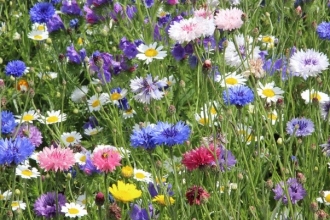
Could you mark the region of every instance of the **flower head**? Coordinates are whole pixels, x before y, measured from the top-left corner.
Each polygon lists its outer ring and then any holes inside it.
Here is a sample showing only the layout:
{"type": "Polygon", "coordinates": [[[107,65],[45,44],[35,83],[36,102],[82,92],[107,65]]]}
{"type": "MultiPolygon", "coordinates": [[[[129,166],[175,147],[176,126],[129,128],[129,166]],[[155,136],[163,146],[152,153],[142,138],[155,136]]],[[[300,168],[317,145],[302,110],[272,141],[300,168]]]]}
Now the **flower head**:
{"type": "Polygon", "coordinates": [[[107,104],[109,101],[109,95],[106,93],[102,93],[99,95],[97,94],[93,95],[88,101],[87,100],[89,109],[91,112],[95,111],[99,111],[103,105],[107,104]]]}
{"type": "Polygon", "coordinates": [[[69,133],[68,132],[64,132],[61,136],[61,139],[65,145],[66,147],[67,145],[67,147],[71,145],[72,147],[75,143],[76,144],[80,143],[81,138],[82,138],[81,134],[75,131],[69,133]]]}
{"type": "Polygon", "coordinates": [[[13,132],[16,126],[16,124],[14,116],[12,112],[8,111],[2,111],[1,114],[1,133],[4,134],[9,134],[13,132]]]}
{"type": "Polygon", "coordinates": [[[72,203],[65,203],[65,205],[61,206],[61,212],[65,214],[66,217],[74,218],[77,217],[79,218],[83,216],[87,215],[87,211],[86,211],[85,207],[79,204],[74,203],[70,202],[72,203]]]}
{"type": "Polygon", "coordinates": [[[117,185],[113,184],[112,187],[109,187],[109,191],[113,196],[115,200],[120,201],[125,203],[130,202],[131,202],[135,199],[141,197],[142,193],[142,191],[135,188],[137,187],[133,184],[125,183],[121,181],[119,181],[118,180],[117,185]]]}
{"type": "Polygon", "coordinates": [[[217,160],[215,159],[220,157],[220,148],[216,148],[215,149],[213,145],[210,145],[210,147],[201,146],[201,147],[191,150],[183,154],[182,164],[184,164],[187,168],[190,171],[207,166],[212,165],[210,164],[217,160]]]}
{"type": "Polygon", "coordinates": [[[195,205],[200,205],[206,200],[210,197],[210,195],[203,187],[194,185],[194,186],[191,187],[187,189],[186,194],[185,193],[186,199],[187,199],[189,204],[192,205],[197,204],[195,205]]]}
{"type": "Polygon", "coordinates": [[[22,137],[24,138],[18,137],[14,138],[16,139],[0,139],[0,164],[3,165],[18,164],[22,162],[28,158],[30,156],[31,156],[35,149],[31,142],[28,138],[22,137]]]}
{"type": "Polygon", "coordinates": [[[53,5],[51,3],[43,2],[39,2],[41,3],[37,3],[30,9],[30,13],[29,11],[31,21],[34,23],[38,22],[39,23],[47,23],[52,17],[55,13],[55,9],[53,5]]]}
{"type": "Polygon", "coordinates": [[[301,50],[296,52],[291,56],[289,64],[290,71],[294,72],[293,73],[306,79],[309,77],[317,76],[318,74],[327,69],[329,65],[329,61],[327,57],[324,53],[318,52],[313,49],[308,49],[305,51],[301,50]]]}
{"type": "Polygon", "coordinates": [[[313,102],[316,101],[319,103],[321,103],[325,102],[330,101],[330,97],[325,93],[317,91],[313,89],[309,90],[310,89],[306,90],[301,93],[301,97],[305,100],[305,104],[308,104],[313,102]]]}
{"type": "MultiPolygon", "coordinates": [[[[35,201],[34,206],[34,211],[36,215],[42,217],[51,218],[55,217],[60,210],[56,211],[56,196],[55,192],[46,192],[48,193],[42,195],[35,201]]],[[[66,198],[63,194],[59,193],[58,196],[58,208],[60,209],[66,202],[66,198]]]]}
{"type": "Polygon", "coordinates": [[[40,176],[40,175],[39,171],[35,168],[30,168],[29,166],[23,165],[18,165],[16,168],[16,174],[17,176],[21,176],[21,178],[26,179],[36,178],[36,177],[40,176]]]}
{"type": "Polygon", "coordinates": [[[321,203],[323,203],[328,206],[329,204],[330,206],[330,191],[322,191],[320,194],[323,196],[321,197],[316,198],[316,202],[317,201],[321,203]]]}
{"type": "Polygon", "coordinates": [[[154,208],[153,208],[151,204],[149,205],[148,210],[140,207],[140,206],[136,204],[132,204],[134,205],[131,205],[130,218],[132,220],[149,220],[151,216],[151,219],[157,219],[154,208]]]}
{"type": "Polygon", "coordinates": [[[215,81],[220,83],[221,87],[231,87],[237,85],[245,85],[245,82],[248,80],[242,76],[244,75],[238,74],[235,72],[231,72],[233,73],[229,73],[224,76],[218,75],[215,77],[215,81]]]}
{"type": "Polygon", "coordinates": [[[158,46],[157,48],[157,42],[153,42],[155,43],[149,45],[141,44],[137,47],[137,49],[140,53],[136,55],[137,58],[141,60],[145,61],[146,64],[149,64],[154,59],[164,59],[165,56],[166,58],[166,51],[162,51],[163,47],[164,46],[158,46]]]}
{"type": "Polygon", "coordinates": [[[316,31],[319,37],[320,38],[324,40],[330,40],[330,23],[328,22],[324,22],[320,23],[317,27],[316,31]]]}
{"type": "Polygon", "coordinates": [[[67,119],[67,115],[65,113],[61,113],[60,110],[56,111],[52,110],[53,111],[47,111],[47,115],[49,116],[43,116],[41,115],[39,120],[41,123],[48,124],[52,124],[61,122],[66,120],[67,119]]]}
{"type": "Polygon", "coordinates": [[[98,170],[108,173],[109,172],[113,172],[116,168],[116,167],[120,165],[121,156],[120,155],[118,151],[112,149],[106,148],[102,148],[104,149],[99,149],[93,152],[92,156],[91,156],[93,164],[97,167],[98,170]]]}
{"type": "Polygon", "coordinates": [[[180,121],[174,125],[171,124],[166,122],[158,122],[154,129],[154,131],[152,135],[153,136],[152,138],[156,144],[161,145],[166,145],[170,147],[171,147],[178,144],[182,144],[187,140],[188,140],[190,133],[190,128],[181,121],[180,121]]]}
{"type": "Polygon", "coordinates": [[[12,192],[9,190],[3,192],[2,193],[0,189],[0,201],[3,200],[10,200],[11,196],[12,196],[12,192]]]}
{"type": "Polygon", "coordinates": [[[252,90],[248,87],[243,85],[236,85],[238,86],[229,87],[228,90],[224,90],[223,93],[223,97],[225,104],[230,105],[235,105],[238,107],[242,107],[247,104],[251,103],[254,99],[254,94],[252,90]]]}
{"type": "Polygon", "coordinates": [[[237,161],[235,157],[230,150],[228,150],[223,147],[220,150],[220,155],[218,161],[219,167],[221,171],[223,171],[230,170],[237,162],[237,161]]]}
{"type": "Polygon", "coordinates": [[[42,138],[42,134],[37,127],[32,125],[22,124],[19,128],[18,130],[15,130],[15,134],[17,131],[17,136],[23,137],[27,137],[35,147],[39,147],[42,142],[43,136],[42,138]]]}
{"type": "Polygon", "coordinates": [[[153,139],[153,134],[155,130],[154,131],[154,126],[150,125],[140,129],[134,129],[132,133],[130,138],[131,144],[134,148],[141,147],[147,150],[153,150],[156,146],[156,144],[153,139]]]}
{"type": "Polygon", "coordinates": [[[231,31],[237,29],[239,29],[243,24],[242,17],[243,13],[244,12],[237,8],[232,8],[230,9],[222,9],[216,14],[214,18],[217,29],[220,29],[226,31],[231,31]]]}
{"type": "Polygon", "coordinates": [[[22,201],[12,201],[11,205],[12,211],[21,210],[25,210],[26,206],[26,205],[27,204],[22,201]]]}
{"type": "Polygon", "coordinates": [[[72,167],[75,163],[75,160],[73,152],[71,149],[56,147],[58,148],[54,148],[54,146],[49,147],[46,147],[40,152],[38,156],[39,162],[40,167],[46,171],[56,171],[60,170],[61,171],[65,171],[72,167]]]}
{"type": "Polygon", "coordinates": [[[80,103],[84,98],[86,98],[88,92],[88,88],[87,86],[83,86],[80,88],[75,88],[72,93],[70,97],[72,101],[76,103],[80,103]]]}
{"type": "Polygon", "coordinates": [[[320,102],[320,107],[321,115],[324,121],[325,120],[329,120],[328,117],[329,117],[330,105],[330,100],[326,101],[325,101],[321,103],[320,102]]]}
{"type": "Polygon", "coordinates": [[[310,119],[302,118],[295,118],[287,122],[286,129],[286,130],[288,134],[296,136],[296,137],[305,136],[311,135],[314,131],[314,124],[310,119]]]}
{"type": "Polygon", "coordinates": [[[8,63],[5,68],[5,72],[7,76],[20,77],[24,75],[24,74],[28,72],[29,68],[27,67],[26,66],[24,62],[20,60],[13,60],[8,63]]]}
{"type": "Polygon", "coordinates": [[[152,200],[153,202],[157,202],[159,204],[164,206],[168,206],[174,204],[175,200],[170,196],[160,195],[155,196],[152,200]]]}
{"type": "Polygon", "coordinates": [[[39,115],[34,111],[36,110],[30,110],[26,112],[25,111],[22,115],[14,116],[17,118],[16,121],[17,122],[23,123],[24,122],[32,123],[33,121],[38,119],[39,117],[39,115]]]}
{"type": "Polygon", "coordinates": [[[147,183],[152,182],[152,174],[145,171],[141,169],[135,169],[134,167],[133,174],[133,178],[138,181],[146,182],[147,183]]]}
{"type": "Polygon", "coordinates": [[[282,182],[278,183],[273,191],[275,194],[274,199],[276,200],[280,200],[285,204],[287,204],[289,200],[285,192],[286,187],[287,188],[291,203],[293,204],[297,204],[296,203],[304,198],[306,194],[306,190],[303,187],[297,180],[296,178],[290,178],[286,181],[288,182],[282,182]]]}
{"type": "Polygon", "coordinates": [[[268,83],[267,82],[264,86],[260,81],[258,82],[259,88],[257,88],[258,95],[263,98],[266,98],[266,102],[269,103],[273,102],[276,103],[278,99],[283,99],[282,93],[283,95],[284,91],[278,87],[275,87],[275,83],[274,82],[268,83]]]}

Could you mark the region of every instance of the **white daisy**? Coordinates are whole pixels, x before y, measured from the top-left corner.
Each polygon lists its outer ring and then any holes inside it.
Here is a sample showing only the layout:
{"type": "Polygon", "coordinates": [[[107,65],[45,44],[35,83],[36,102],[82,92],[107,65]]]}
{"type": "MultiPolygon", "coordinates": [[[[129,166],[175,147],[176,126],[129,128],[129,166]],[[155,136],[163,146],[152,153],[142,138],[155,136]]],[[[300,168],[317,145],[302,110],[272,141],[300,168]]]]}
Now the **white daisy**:
{"type": "Polygon", "coordinates": [[[38,31],[34,30],[32,31],[28,34],[28,38],[31,38],[29,39],[40,41],[45,40],[49,38],[49,34],[48,31],[38,31]]]}
{"type": "Polygon", "coordinates": [[[196,113],[195,114],[195,120],[201,125],[206,126],[210,126],[211,128],[214,118],[215,117],[211,115],[204,111],[203,110],[200,114],[196,113]]]}
{"type": "Polygon", "coordinates": [[[123,117],[124,119],[133,118],[136,113],[136,111],[134,109],[130,108],[131,109],[124,110],[123,113],[123,117]]]}
{"type": "Polygon", "coordinates": [[[27,204],[22,201],[12,201],[11,205],[12,209],[12,211],[15,211],[19,209],[24,210],[25,210],[26,206],[26,205],[27,204]]]}
{"type": "Polygon", "coordinates": [[[301,93],[302,100],[303,98],[305,102],[305,104],[311,103],[314,100],[318,101],[319,103],[323,103],[329,101],[330,99],[328,95],[322,92],[317,91],[313,89],[309,90],[306,90],[301,93]]]}
{"type": "Polygon", "coordinates": [[[72,101],[76,103],[80,103],[86,96],[88,92],[88,88],[87,86],[83,86],[80,88],[75,88],[72,93],[70,97],[72,101]]]}
{"type": "Polygon", "coordinates": [[[61,207],[61,212],[65,214],[66,217],[74,218],[79,217],[77,218],[87,215],[87,212],[84,206],[81,205],[76,203],[66,203],[65,205],[61,207]]]}
{"type": "Polygon", "coordinates": [[[316,76],[323,71],[327,69],[328,69],[329,63],[328,57],[323,53],[322,52],[318,52],[313,49],[308,49],[305,51],[301,50],[294,53],[291,57],[289,61],[289,67],[290,71],[306,79],[311,76],[311,77],[316,76]]]}
{"type": "Polygon", "coordinates": [[[17,176],[21,176],[22,178],[27,179],[35,178],[39,176],[40,176],[40,175],[39,171],[35,168],[34,167],[30,169],[28,166],[20,165],[19,164],[16,168],[16,174],[17,176]]]}
{"type": "Polygon", "coordinates": [[[140,52],[136,57],[141,60],[144,60],[146,64],[149,64],[154,59],[165,59],[163,58],[167,56],[166,51],[161,51],[163,48],[163,46],[159,46],[157,49],[157,42],[153,42],[155,43],[149,45],[141,44],[137,48],[138,51],[140,52]]]}
{"type": "Polygon", "coordinates": [[[258,40],[261,42],[262,42],[263,46],[267,48],[265,49],[270,49],[274,48],[276,39],[274,36],[269,35],[265,35],[263,36],[259,36],[258,40]]]}
{"type": "Polygon", "coordinates": [[[152,182],[152,177],[151,173],[149,173],[141,169],[138,169],[134,168],[133,174],[133,178],[138,181],[145,182],[147,183],[152,182]]]}
{"type": "Polygon", "coordinates": [[[84,130],[84,134],[89,135],[87,136],[92,136],[98,134],[101,130],[102,132],[103,128],[99,126],[98,126],[94,128],[90,127],[89,127],[85,129],[84,130]]]}
{"type": "Polygon", "coordinates": [[[258,46],[252,47],[253,45],[253,38],[249,36],[244,37],[241,33],[241,35],[235,35],[233,41],[228,41],[228,46],[226,47],[225,54],[225,60],[228,65],[234,67],[240,67],[242,64],[245,68],[249,67],[247,63],[249,61],[247,60],[260,58],[260,50],[258,46]]]}
{"type": "Polygon", "coordinates": [[[100,95],[96,94],[91,97],[90,98],[87,102],[88,102],[89,109],[91,112],[95,111],[99,111],[103,105],[109,102],[109,95],[106,93],[101,93],[100,95]]]}
{"type": "Polygon", "coordinates": [[[24,112],[23,114],[19,116],[14,116],[18,119],[14,120],[18,123],[22,123],[26,122],[31,123],[35,120],[37,120],[39,117],[38,112],[37,114],[35,110],[29,110],[28,112],[24,112]]]}
{"type": "Polygon", "coordinates": [[[111,90],[110,95],[110,100],[113,104],[118,105],[120,104],[119,101],[120,100],[126,97],[128,91],[126,90],[128,89],[123,89],[118,88],[111,90]]]}
{"type": "Polygon", "coordinates": [[[272,125],[275,125],[278,120],[278,115],[275,109],[271,112],[267,113],[267,116],[263,118],[265,118],[270,121],[271,121],[272,125]]]}
{"type": "Polygon", "coordinates": [[[216,76],[215,81],[221,83],[219,84],[223,87],[229,87],[237,85],[245,85],[245,82],[248,80],[242,76],[244,75],[238,74],[235,72],[231,72],[233,73],[229,73],[223,77],[224,76],[218,75],[216,76]]]}
{"type": "Polygon", "coordinates": [[[87,154],[91,153],[87,151],[88,152],[78,152],[74,154],[75,162],[79,164],[80,165],[85,165],[87,157],[87,154]]]}
{"type": "Polygon", "coordinates": [[[82,138],[81,134],[75,131],[73,131],[69,133],[67,132],[66,132],[61,135],[61,139],[65,145],[66,147],[67,145],[67,147],[71,145],[72,147],[75,143],[76,144],[80,143],[80,141],[82,138]]]}
{"type": "Polygon", "coordinates": [[[12,193],[10,190],[5,191],[2,193],[0,189],[0,201],[3,200],[10,200],[12,193]]]}
{"type": "Polygon", "coordinates": [[[205,112],[212,116],[213,117],[217,116],[217,113],[218,115],[220,109],[219,104],[218,102],[214,101],[212,102],[210,102],[206,104],[203,105],[205,106],[201,108],[201,112],[205,112]]]}
{"type": "Polygon", "coordinates": [[[330,206],[330,191],[322,191],[321,193],[322,197],[318,197],[316,200],[321,203],[323,203],[328,206],[329,204],[330,206]]]}
{"type": "Polygon", "coordinates": [[[170,87],[174,85],[176,82],[176,81],[173,75],[168,76],[170,77],[165,78],[165,82],[166,81],[168,86],[170,87]]]}
{"type": "Polygon", "coordinates": [[[39,163],[39,159],[38,158],[39,152],[34,151],[29,158],[30,158],[34,160],[38,163],[39,163]]]}
{"type": "Polygon", "coordinates": [[[58,74],[55,72],[47,72],[45,73],[38,73],[37,76],[41,79],[45,80],[49,80],[57,78],[58,74]]]}
{"type": "Polygon", "coordinates": [[[32,24],[32,30],[35,31],[44,31],[48,32],[48,31],[46,23],[36,23],[38,22],[32,24]]]}
{"type": "Polygon", "coordinates": [[[265,98],[266,98],[266,102],[269,103],[273,102],[277,102],[278,99],[283,98],[282,93],[283,95],[284,91],[278,87],[275,87],[275,82],[267,83],[264,86],[260,81],[258,82],[259,88],[257,88],[257,92],[260,97],[265,98]]]}
{"type": "Polygon", "coordinates": [[[76,204],[78,204],[84,207],[86,207],[87,201],[86,194],[81,194],[83,195],[79,195],[76,201],[76,204]]]}
{"type": "Polygon", "coordinates": [[[56,111],[52,110],[53,111],[47,111],[47,116],[44,116],[40,115],[40,119],[38,120],[42,123],[47,124],[52,124],[61,122],[66,121],[67,117],[68,116],[64,113],[60,113],[62,112],[60,110],[56,111]]]}

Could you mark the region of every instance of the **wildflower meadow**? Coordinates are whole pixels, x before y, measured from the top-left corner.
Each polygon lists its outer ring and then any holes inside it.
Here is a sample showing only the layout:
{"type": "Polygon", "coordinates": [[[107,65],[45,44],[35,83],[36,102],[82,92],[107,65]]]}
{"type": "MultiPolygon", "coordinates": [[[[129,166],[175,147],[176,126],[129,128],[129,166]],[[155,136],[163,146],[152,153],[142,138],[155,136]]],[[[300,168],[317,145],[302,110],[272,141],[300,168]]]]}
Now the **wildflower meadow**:
{"type": "Polygon", "coordinates": [[[329,68],[330,46],[330,1],[325,0],[35,0],[0,0],[0,131],[0,220],[62,219],[111,220],[224,220],[257,219],[262,220],[329,219],[330,207],[330,72],[329,68]]]}

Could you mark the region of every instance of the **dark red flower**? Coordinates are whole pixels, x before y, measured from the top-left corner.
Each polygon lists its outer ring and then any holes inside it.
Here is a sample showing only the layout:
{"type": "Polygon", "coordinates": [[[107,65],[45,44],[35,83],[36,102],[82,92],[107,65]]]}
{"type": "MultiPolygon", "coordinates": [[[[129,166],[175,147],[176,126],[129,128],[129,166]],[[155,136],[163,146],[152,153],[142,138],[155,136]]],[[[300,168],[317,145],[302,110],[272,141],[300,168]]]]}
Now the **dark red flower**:
{"type": "Polygon", "coordinates": [[[189,188],[188,189],[186,193],[186,197],[190,205],[195,205],[193,204],[199,205],[209,198],[210,196],[210,194],[200,186],[197,186],[195,185],[189,188]]]}

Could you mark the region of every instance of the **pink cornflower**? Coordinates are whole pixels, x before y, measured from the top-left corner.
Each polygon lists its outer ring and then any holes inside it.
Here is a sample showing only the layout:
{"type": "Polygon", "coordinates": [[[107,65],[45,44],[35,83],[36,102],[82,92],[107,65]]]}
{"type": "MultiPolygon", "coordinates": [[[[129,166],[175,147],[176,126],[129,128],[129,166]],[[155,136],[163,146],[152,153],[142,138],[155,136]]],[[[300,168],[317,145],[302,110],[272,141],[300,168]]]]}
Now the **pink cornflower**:
{"type": "Polygon", "coordinates": [[[200,17],[206,19],[212,19],[213,15],[213,12],[205,9],[203,8],[201,8],[195,11],[194,12],[194,17],[200,17]]]}
{"type": "Polygon", "coordinates": [[[195,169],[210,165],[218,160],[218,159],[220,155],[220,148],[216,147],[215,149],[213,145],[211,145],[208,147],[202,146],[196,149],[186,152],[183,156],[182,163],[186,166],[189,171],[191,171],[195,169]]]}
{"type": "Polygon", "coordinates": [[[47,171],[59,171],[57,170],[63,171],[67,170],[72,167],[75,163],[75,161],[74,154],[72,150],[68,148],[59,148],[61,147],[54,148],[54,146],[44,148],[42,152],[39,153],[38,158],[40,167],[46,170],[47,171]]]}
{"type": "Polygon", "coordinates": [[[118,151],[108,148],[104,148],[96,151],[95,150],[92,156],[92,160],[93,164],[97,167],[97,169],[103,172],[111,172],[115,170],[117,165],[118,166],[122,164],[120,164],[121,157],[118,151]]]}
{"type": "Polygon", "coordinates": [[[187,189],[186,195],[186,199],[187,199],[189,204],[192,205],[197,204],[195,205],[200,205],[210,197],[210,195],[203,187],[194,185],[194,186],[191,187],[187,189]]]}
{"type": "Polygon", "coordinates": [[[235,8],[231,8],[231,9],[220,10],[215,16],[214,21],[215,19],[215,24],[217,27],[217,29],[221,29],[225,31],[231,31],[237,29],[239,29],[243,24],[243,22],[241,18],[244,12],[239,9],[235,8]]]}

